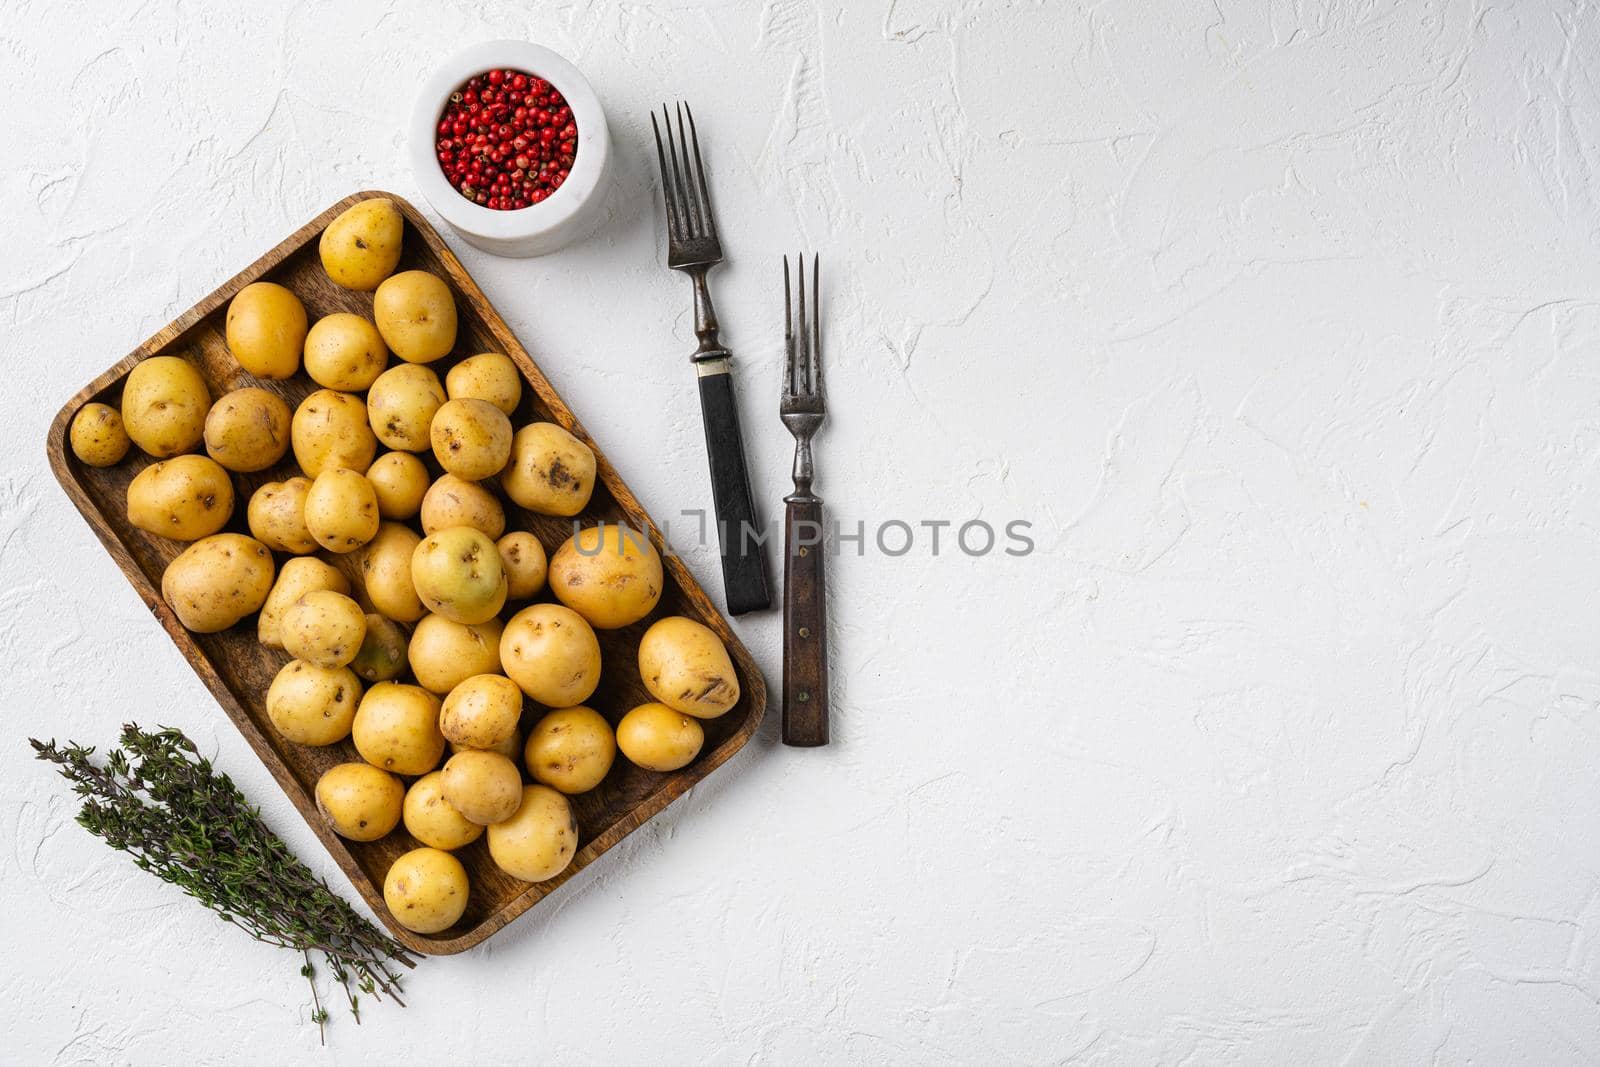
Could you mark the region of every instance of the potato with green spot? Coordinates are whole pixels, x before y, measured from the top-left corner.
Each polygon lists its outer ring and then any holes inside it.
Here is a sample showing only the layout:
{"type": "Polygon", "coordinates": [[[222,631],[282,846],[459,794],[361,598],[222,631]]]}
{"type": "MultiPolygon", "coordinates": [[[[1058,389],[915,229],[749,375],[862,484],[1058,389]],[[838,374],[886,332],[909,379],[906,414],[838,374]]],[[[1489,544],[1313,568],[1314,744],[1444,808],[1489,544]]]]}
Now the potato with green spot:
{"type": "Polygon", "coordinates": [[[468,527],[452,527],[431,534],[417,545],[412,558],[412,579],[418,595],[431,612],[465,625],[481,624],[495,617],[506,602],[508,585],[495,543],[484,532],[468,527]]]}
{"type": "Polygon", "coordinates": [[[367,682],[388,681],[399,677],[408,667],[407,652],[408,634],[398,622],[375,613],[365,615],[366,631],[360,649],[350,665],[350,669],[367,682]]]}

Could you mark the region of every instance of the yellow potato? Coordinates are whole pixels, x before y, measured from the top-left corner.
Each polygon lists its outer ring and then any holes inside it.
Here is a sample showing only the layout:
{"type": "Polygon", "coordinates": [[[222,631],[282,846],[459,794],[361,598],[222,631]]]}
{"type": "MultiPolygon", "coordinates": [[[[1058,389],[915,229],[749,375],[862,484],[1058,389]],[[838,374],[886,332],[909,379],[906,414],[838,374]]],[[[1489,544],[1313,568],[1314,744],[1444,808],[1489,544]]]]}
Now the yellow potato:
{"type": "MultiPolygon", "coordinates": [[[[521,736],[514,731],[511,736],[499,744],[483,750],[496,752],[514,761],[519,758],[523,750],[523,744],[521,736]]],[[[464,745],[454,742],[449,742],[449,748],[452,754],[470,750],[475,750],[474,746],[464,745]]]]}
{"type": "Polygon", "coordinates": [[[677,770],[691,762],[704,744],[704,730],[697,719],[658,703],[647,703],[634,708],[625,715],[616,728],[616,744],[623,754],[636,765],[649,770],[664,772],[677,770]]]}
{"type": "Polygon", "coordinates": [[[192,541],[219,532],[230,519],[234,503],[234,491],[228,473],[212,459],[197,455],[181,455],[148,466],[132,479],[127,490],[127,517],[133,525],[147,532],[183,541],[192,541]]]}
{"type": "Polygon", "coordinates": [[[260,611],[258,622],[258,641],[267,648],[283,648],[282,625],[285,614],[303,595],[320,590],[328,590],[347,595],[351,592],[349,582],[342,573],[322,560],[311,557],[297,557],[285,562],[260,611]]]}
{"type": "Polygon", "coordinates": [[[264,389],[251,387],[232,391],[221,398],[209,409],[204,428],[204,441],[208,455],[230,471],[253,472],[263,470],[278,462],[289,448],[291,413],[287,404],[281,397],[264,389]]]}
{"type": "Polygon", "coordinates": [[[399,623],[375,613],[365,615],[366,630],[361,647],[349,666],[357,676],[368,682],[392,680],[404,672],[408,664],[406,652],[408,636],[405,630],[399,623]]]}
{"type": "Polygon", "coordinates": [[[226,629],[262,607],[273,585],[274,565],[271,552],[257,540],[237,534],[220,532],[196,541],[167,566],[162,579],[163,598],[185,628],[198,633],[212,633],[226,629]]]}
{"type": "Polygon", "coordinates": [[[158,356],[144,360],[133,368],[124,385],[121,406],[121,417],[125,431],[133,443],[157,459],[192,451],[202,440],[206,415],[210,407],[210,395],[203,378],[194,366],[182,358],[171,356],[158,356]]]}
{"type": "Polygon", "coordinates": [[[412,579],[417,593],[429,610],[455,622],[470,625],[484,623],[496,616],[506,601],[507,581],[494,542],[481,531],[467,527],[452,527],[434,533],[423,539],[412,554],[412,579]]]}
{"type": "Polygon", "coordinates": [[[599,629],[615,629],[637,622],[655,608],[664,587],[663,565],[658,551],[644,534],[613,522],[583,529],[561,546],[550,560],[547,579],[553,594],[599,629]]]}
{"type": "Polygon", "coordinates": [[[570,609],[555,604],[535,604],[517,613],[506,625],[500,640],[500,660],[505,673],[532,699],[549,707],[562,708],[580,705],[592,695],[600,680],[601,659],[599,644],[594,632],[584,619],[570,609]]]}
{"type": "Polygon", "coordinates": [[[349,735],[362,690],[361,684],[353,672],[343,667],[325,668],[296,659],[281,667],[268,690],[266,705],[268,717],[279,733],[289,741],[310,746],[326,746],[342,740],[349,735]]]}
{"type": "Polygon", "coordinates": [[[365,615],[358,604],[349,596],[330,590],[315,590],[304,594],[284,612],[280,631],[284,649],[295,658],[323,668],[344,667],[353,661],[360,649],[366,633],[365,615]]]}
{"type": "Polygon", "coordinates": [[[339,311],[319,319],[309,330],[304,343],[304,363],[307,374],[318,384],[328,389],[357,392],[368,389],[385,368],[388,358],[388,350],[374,324],[360,315],[339,311]]]}
{"type": "Polygon", "coordinates": [[[467,678],[452,689],[443,701],[440,717],[440,729],[449,742],[473,749],[493,750],[515,735],[522,711],[523,695],[518,686],[508,678],[497,674],[482,674],[467,678]]]}
{"type": "Polygon", "coordinates": [[[398,778],[368,764],[351,762],[332,767],[321,776],[315,790],[319,810],[339,835],[351,840],[367,842],[380,839],[394,829],[400,819],[404,797],[404,787],[398,778]]]}
{"type": "Polygon", "coordinates": [[[337,216],[324,231],[319,241],[319,254],[324,269],[332,281],[345,288],[360,291],[372,291],[394,272],[400,258],[403,240],[403,217],[394,202],[386,198],[372,198],[353,205],[337,216]]]}
{"type": "Polygon", "coordinates": [[[420,513],[424,533],[431,534],[450,527],[467,526],[479,530],[491,539],[498,538],[505,529],[506,519],[503,506],[495,495],[479,484],[447,473],[434,482],[423,498],[420,513]]]}
{"type": "Polygon", "coordinates": [[[367,399],[367,416],[372,432],[388,448],[409,452],[419,452],[431,448],[430,429],[433,418],[446,399],[444,389],[435,373],[427,367],[404,364],[385,370],[369,389],[367,399]]]}
{"type": "Polygon", "coordinates": [[[447,373],[445,383],[448,395],[451,399],[474,398],[488,401],[509,417],[514,413],[521,396],[522,378],[515,364],[508,356],[496,353],[483,353],[464,359],[447,373]]]}
{"type": "Polygon", "coordinates": [[[294,477],[282,482],[266,482],[252,495],[247,508],[247,519],[251,534],[274,550],[300,555],[316,551],[318,545],[306,525],[304,514],[305,500],[312,486],[311,480],[303,477],[294,477]]]}
{"type": "Polygon", "coordinates": [[[125,457],[131,446],[131,441],[124,427],[120,413],[104,403],[88,403],[72,419],[69,432],[70,445],[75,455],[81,462],[94,467],[106,467],[114,465],[125,457]]]}
{"type": "Polygon", "coordinates": [[[430,425],[430,438],[435,458],[447,472],[469,481],[477,481],[497,475],[506,465],[511,451],[512,429],[508,417],[490,402],[474,398],[450,399],[438,409],[430,425]]]}
{"type": "Polygon", "coordinates": [[[309,394],[296,409],[291,424],[291,441],[296,460],[305,475],[314,479],[325,470],[343,468],[358,472],[364,471],[372,464],[376,451],[376,441],[366,418],[366,406],[359,397],[346,393],[323,389],[309,394]]]}
{"type": "Polygon", "coordinates": [[[372,686],[362,698],[353,724],[352,735],[357,750],[368,763],[394,773],[409,776],[423,775],[436,767],[444,751],[445,741],[438,728],[439,701],[437,696],[420,687],[392,682],[381,682],[372,686]]]}
{"type": "Polygon", "coordinates": [[[399,924],[416,933],[431,934],[446,930],[459,920],[467,905],[470,889],[465,867],[450,852],[424,847],[403,854],[389,867],[384,886],[385,902],[391,914],[399,924]]]}
{"type": "Polygon", "coordinates": [[[578,825],[569,801],[560,793],[544,785],[528,785],[523,788],[521,801],[516,811],[509,819],[489,827],[487,834],[490,856],[504,872],[523,881],[538,882],[553,878],[567,868],[576,852],[578,844],[578,825]]]}
{"type": "Polygon", "coordinates": [[[227,347],[243,369],[259,378],[282,380],[293,377],[300,365],[302,350],[307,334],[307,314],[301,302],[290,290],[271,282],[256,282],[242,288],[230,302],[226,314],[225,330],[227,347]]]}
{"type": "Polygon", "coordinates": [[[535,779],[566,794],[582,793],[597,787],[612,767],[617,749],[614,733],[608,722],[596,711],[585,705],[550,712],[540,720],[529,734],[524,754],[525,766],[535,779]]]}
{"type": "Polygon", "coordinates": [[[378,533],[367,546],[361,560],[362,575],[368,597],[379,613],[393,620],[410,623],[422,618],[426,609],[417,594],[411,576],[412,554],[422,538],[409,528],[399,523],[385,522],[380,525],[378,533]]]}
{"type": "Polygon", "coordinates": [[[490,751],[469,750],[452,755],[443,768],[443,785],[447,800],[465,819],[485,826],[503,821],[515,813],[520,803],[522,782],[520,773],[511,759],[490,751]]]}
{"type": "Polygon", "coordinates": [[[304,512],[307,528],[322,547],[334,553],[351,552],[370,542],[378,533],[381,523],[375,491],[363,475],[352,469],[324,469],[316,478],[306,498],[304,512]]]}
{"type": "Polygon", "coordinates": [[[740,696],[739,682],[727,650],[718,636],[699,622],[680,616],[671,616],[657,621],[645,633],[638,650],[638,662],[641,678],[651,695],[674,710],[703,719],[717,718],[735,706],[740,696]]]}
{"type": "Polygon", "coordinates": [[[443,785],[443,771],[434,771],[418,779],[406,793],[403,810],[403,819],[407,832],[424,845],[446,851],[457,849],[471,843],[483,834],[484,827],[466,819],[446,800],[443,785]]]}
{"type": "Polygon", "coordinates": [[[416,625],[408,649],[408,660],[418,683],[436,694],[447,694],[468,678],[481,674],[497,674],[501,671],[500,648],[503,626],[497,618],[480,625],[466,626],[437,615],[427,615],[416,625]]]}
{"type": "Polygon", "coordinates": [[[429,473],[421,459],[411,453],[391,451],[379,456],[367,470],[366,476],[377,495],[380,514],[383,518],[393,520],[406,520],[416,516],[423,505],[429,486],[429,473]]]}
{"type": "Polygon", "coordinates": [[[374,319],[390,349],[401,359],[410,363],[428,363],[447,355],[454,347],[457,329],[457,313],[450,289],[442,279],[426,271],[412,270],[393,275],[379,285],[374,296],[374,319]]]}
{"type": "Polygon", "coordinates": [[[508,496],[520,506],[544,514],[568,517],[577,515],[587,505],[595,484],[597,466],[593,451],[571,433],[554,423],[536,422],[523,427],[513,435],[509,459],[501,477],[501,484],[508,496]]]}
{"type": "Polygon", "coordinates": [[[496,543],[508,581],[508,600],[529,599],[540,591],[546,582],[547,558],[542,543],[531,532],[516,531],[503,535],[496,543]]]}

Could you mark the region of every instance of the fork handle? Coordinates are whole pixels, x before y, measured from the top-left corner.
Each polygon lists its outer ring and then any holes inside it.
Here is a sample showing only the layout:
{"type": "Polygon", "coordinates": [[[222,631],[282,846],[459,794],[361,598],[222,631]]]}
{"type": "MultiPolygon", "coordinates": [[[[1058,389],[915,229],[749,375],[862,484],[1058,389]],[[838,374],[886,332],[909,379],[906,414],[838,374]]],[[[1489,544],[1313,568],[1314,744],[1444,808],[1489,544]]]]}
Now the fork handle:
{"type": "Polygon", "coordinates": [[[782,741],[789,746],[811,747],[828,744],[829,727],[829,697],[822,500],[808,494],[787,498],[785,533],[782,741]]]}
{"type": "Polygon", "coordinates": [[[758,524],[752,498],[732,379],[725,352],[721,358],[696,363],[715,509],[726,600],[729,613],[736,616],[772,606],[762,546],[765,539],[758,524]]]}

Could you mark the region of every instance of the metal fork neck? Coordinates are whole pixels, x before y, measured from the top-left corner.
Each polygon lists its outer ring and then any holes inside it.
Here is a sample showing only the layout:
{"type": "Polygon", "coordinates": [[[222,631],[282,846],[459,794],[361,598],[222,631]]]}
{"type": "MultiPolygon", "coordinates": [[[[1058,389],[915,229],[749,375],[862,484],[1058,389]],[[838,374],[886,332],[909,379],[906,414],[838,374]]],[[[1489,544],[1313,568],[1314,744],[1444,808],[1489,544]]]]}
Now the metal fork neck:
{"type": "Polygon", "coordinates": [[[719,342],[719,325],[707,283],[706,277],[709,267],[688,270],[694,289],[694,310],[695,320],[694,331],[699,341],[699,345],[691,358],[693,362],[700,363],[708,360],[729,358],[729,353],[719,342]]]}

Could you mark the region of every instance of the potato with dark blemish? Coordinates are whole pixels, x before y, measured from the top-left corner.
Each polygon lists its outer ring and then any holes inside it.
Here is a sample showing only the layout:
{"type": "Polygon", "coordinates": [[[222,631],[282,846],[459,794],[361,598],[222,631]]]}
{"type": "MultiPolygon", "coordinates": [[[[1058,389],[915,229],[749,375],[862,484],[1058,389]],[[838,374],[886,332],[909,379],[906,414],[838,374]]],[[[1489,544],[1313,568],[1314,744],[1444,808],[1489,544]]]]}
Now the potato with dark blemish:
{"type": "Polygon", "coordinates": [[[430,485],[430,477],[426,465],[414,454],[398,451],[392,451],[379,456],[367,470],[366,477],[376,491],[380,513],[384,519],[401,521],[410,519],[419,513],[430,485]]]}
{"type": "Polygon", "coordinates": [[[378,840],[394,829],[401,817],[405,790],[400,780],[393,775],[368,764],[352,762],[333,766],[320,777],[315,788],[318,809],[337,833],[347,839],[364,842],[378,840]]]}
{"type": "Polygon", "coordinates": [[[589,791],[599,785],[612,767],[617,749],[613,730],[604,717],[590,707],[579,706],[549,712],[530,731],[524,752],[524,761],[529,773],[538,781],[565,794],[577,794],[589,791]]]}
{"type": "Polygon", "coordinates": [[[562,708],[580,705],[593,694],[600,680],[601,664],[600,646],[593,630],[583,618],[571,609],[555,604],[535,604],[517,613],[506,625],[500,641],[500,660],[505,673],[532,699],[549,707],[562,708]]]}
{"type": "Polygon", "coordinates": [[[500,538],[506,524],[505,508],[495,495],[478,483],[447,473],[434,482],[424,497],[420,511],[420,520],[425,534],[431,534],[451,527],[466,526],[479,530],[492,539],[500,538]]]}
{"type": "Polygon", "coordinates": [[[82,462],[90,466],[103,468],[115,465],[125,457],[131,446],[131,441],[125,429],[121,415],[113,408],[103,403],[88,403],[72,419],[69,434],[70,445],[75,456],[82,462]]]}
{"type": "Polygon", "coordinates": [[[372,321],[352,313],[338,312],[323,317],[313,324],[305,338],[303,359],[306,372],[318,384],[326,388],[348,392],[358,392],[368,389],[385,368],[390,353],[372,321]]]}
{"type": "Polygon", "coordinates": [[[317,476],[306,498],[304,511],[307,528],[321,546],[331,552],[341,554],[355,551],[368,543],[378,534],[381,524],[376,494],[373,488],[363,475],[352,469],[327,469],[317,476]]]}
{"type": "Polygon", "coordinates": [[[308,318],[303,304],[293,292],[276,283],[261,281],[244,286],[229,302],[225,320],[226,345],[242,368],[258,378],[284,380],[291,378],[298,371],[308,328],[308,318]]]}
{"type": "Polygon", "coordinates": [[[488,401],[508,416],[514,413],[521,396],[522,378],[515,364],[508,356],[497,353],[481,353],[463,360],[448,372],[445,379],[446,390],[450,399],[473,398],[488,401]]]}
{"type": "Polygon", "coordinates": [[[366,416],[371,430],[386,447],[407,452],[420,452],[431,448],[430,429],[435,414],[446,401],[445,391],[434,371],[427,367],[405,364],[385,370],[373,384],[367,393],[366,416]]]}
{"type": "Polygon", "coordinates": [[[409,664],[418,683],[436,694],[448,694],[464,681],[476,675],[501,673],[500,653],[503,625],[498,617],[477,625],[464,625],[431,613],[422,618],[413,631],[408,648],[409,664]]]}
{"type": "Polygon", "coordinates": [[[474,398],[447,400],[436,412],[430,426],[430,439],[435,458],[446,471],[469,482],[493,477],[505,468],[511,452],[512,430],[508,417],[490,402],[474,398]]]}
{"type": "Polygon", "coordinates": [[[521,801],[516,811],[509,819],[489,827],[487,837],[491,857],[504,872],[523,881],[538,882],[553,878],[567,868],[577,851],[579,827],[570,803],[563,794],[547,786],[534,784],[523,787],[521,801]]]}
{"type": "Polygon", "coordinates": [[[168,565],[161,580],[163,598],[185,628],[198,633],[214,633],[228,628],[246,616],[261,609],[273,585],[274,564],[271,552],[262,543],[240,534],[218,533],[194,542],[168,565]]]}
{"type": "Polygon", "coordinates": [[[252,495],[247,507],[247,519],[251,534],[274,550],[299,555],[315,552],[318,546],[306,525],[304,510],[305,502],[312,486],[311,479],[297,476],[284,481],[265,483],[252,495]]]}
{"type": "Polygon", "coordinates": [[[412,776],[425,774],[437,766],[445,748],[445,741],[438,728],[439,698],[422,687],[392,682],[380,682],[369,688],[360,702],[352,728],[353,741],[362,758],[372,765],[397,774],[412,776]]]}
{"type": "Polygon", "coordinates": [[[121,403],[121,417],[124,429],[133,443],[151,456],[164,458],[191,451],[200,444],[211,399],[204,378],[192,364],[177,356],[156,356],[140,362],[129,374],[124,384],[121,403]]]}
{"type": "Polygon", "coordinates": [[[204,439],[207,455],[229,470],[239,472],[253,472],[263,470],[278,462],[289,448],[291,431],[291,413],[287,403],[277,395],[259,387],[249,387],[228,392],[211,407],[205,422],[204,439]]]}
{"type": "Polygon", "coordinates": [[[725,645],[715,633],[697,621],[681,616],[671,616],[657,621],[646,632],[639,645],[638,664],[641,677],[648,691],[659,701],[675,710],[703,719],[717,718],[735,706],[740,696],[739,682],[725,645]]]}
{"type": "Polygon", "coordinates": [[[403,819],[406,831],[424,845],[446,851],[463,847],[478,839],[484,833],[484,826],[468,821],[445,799],[442,771],[434,771],[417,779],[406,793],[403,810],[403,819]]]}
{"type": "Polygon", "coordinates": [[[565,517],[576,516],[587,505],[595,485],[597,466],[594,453],[588,446],[562,427],[550,422],[537,422],[522,427],[513,435],[509,460],[501,476],[501,484],[508,496],[518,505],[540,513],[565,517]]]}
{"type": "Polygon", "coordinates": [[[261,609],[258,619],[258,641],[267,648],[283,648],[282,625],[286,612],[304,595],[319,590],[328,590],[348,595],[351,589],[348,579],[336,568],[317,558],[304,556],[289,560],[284,564],[261,609]]]}
{"type": "Polygon", "coordinates": [[[404,627],[397,622],[375,613],[365,615],[366,629],[360,650],[349,666],[361,679],[370,682],[393,680],[401,675],[408,666],[407,651],[408,635],[404,627]]]}
{"type": "Polygon", "coordinates": [[[506,601],[508,588],[502,564],[494,541],[481,531],[470,527],[460,526],[440,530],[423,539],[414,550],[412,558],[412,578],[417,594],[430,611],[461,624],[470,625],[484,623],[496,616],[506,601]]]}
{"type": "Polygon", "coordinates": [[[218,532],[227,524],[234,506],[234,490],[228,473],[214,460],[201,455],[182,455],[148,466],[132,479],[127,490],[127,516],[130,523],[144,531],[182,541],[194,541],[218,532]]]}
{"type": "Polygon", "coordinates": [[[266,700],[267,714],[275,729],[288,741],[316,747],[334,744],[349,736],[362,691],[360,681],[352,671],[344,667],[326,668],[297,659],[283,666],[270,685],[266,700]]]}
{"type": "Polygon", "coordinates": [[[389,349],[400,359],[413,364],[430,363],[448,354],[454,346],[457,332],[457,313],[452,294],[447,284],[438,276],[422,270],[412,270],[393,275],[379,285],[373,298],[373,318],[389,349]]]}
{"type": "Polygon", "coordinates": [[[367,420],[367,407],[360,398],[348,393],[322,389],[309,394],[296,409],[291,424],[291,442],[296,461],[305,475],[314,479],[325,470],[343,468],[362,473],[372,464],[376,452],[377,442],[367,420]]]}
{"type": "Polygon", "coordinates": [[[598,629],[615,629],[640,621],[656,607],[664,587],[664,573],[660,554],[645,534],[614,522],[586,528],[567,540],[550,559],[547,579],[552,592],[562,602],[576,611],[598,629]]]}
{"type": "Polygon", "coordinates": [[[547,574],[547,556],[542,544],[535,535],[526,531],[514,531],[503,536],[496,543],[508,581],[508,600],[530,599],[544,587],[547,574]]]}
{"type": "Polygon", "coordinates": [[[391,914],[399,924],[416,933],[431,934],[443,931],[454,925],[464,912],[469,898],[470,887],[465,868],[451,853],[434,848],[424,847],[406,853],[395,860],[385,878],[384,899],[391,914]]]}
{"type": "Polygon", "coordinates": [[[319,255],[323,268],[334,283],[348,289],[371,292],[395,271],[402,251],[404,226],[402,214],[392,200],[385,198],[372,198],[357,203],[337,216],[324,231],[319,241],[319,255]]]}
{"type": "Polygon", "coordinates": [[[344,667],[354,660],[366,636],[366,615],[352,597],[330,590],[315,590],[303,595],[285,611],[281,625],[281,637],[285,651],[295,658],[325,668],[344,667]]]}

